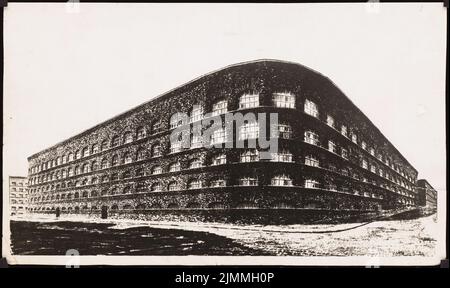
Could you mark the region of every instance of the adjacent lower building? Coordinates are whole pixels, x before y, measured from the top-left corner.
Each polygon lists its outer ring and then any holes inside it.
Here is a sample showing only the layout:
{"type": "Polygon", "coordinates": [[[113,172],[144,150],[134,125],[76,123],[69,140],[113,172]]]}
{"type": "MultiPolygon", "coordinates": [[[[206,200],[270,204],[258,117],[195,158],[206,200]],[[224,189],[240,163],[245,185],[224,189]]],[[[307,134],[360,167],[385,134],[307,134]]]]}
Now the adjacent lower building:
{"type": "Polygon", "coordinates": [[[430,185],[428,181],[424,179],[421,179],[417,181],[417,204],[421,206],[431,207],[429,208],[437,209],[437,191],[430,185]]]}
{"type": "MultiPolygon", "coordinates": [[[[230,211],[236,209],[302,209],[371,211],[416,205],[416,188],[417,171],[375,126],[332,81],[319,73],[299,64],[274,60],[260,60],[233,65],[205,75],[29,157],[30,211],[34,213],[69,213],[98,215],[102,211],[127,211],[138,213],[143,211],[168,210],[219,209],[230,211]],[[223,123],[211,134],[194,133],[199,124],[213,118],[220,119],[223,123]],[[248,145],[262,136],[277,143],[277,150],[268,152],[267,147],[248,145]],[[238,126],[230,123],[229,117],[239,115],[254,115],[261,118],[249,118],[238,126]],[[171,137],[179,130],[187,131],[190,146],[181,145],[187,138],[171,137]],[[276,123],[269,121],[271,113],[279,116],[276,123]],[[269,153],[270,157],[262,157],[263,153],[269,153]]],[[[201,132],[209,127],[200,125],[201,132]]]]}
{"type": "Polygon", "coordinates": [[[27,189],[28,184],[27,177],[17,176],[9,176],[9,191],[10,215],[13,216],[26,215],[28,208],[27,202],[28,204],[28,187],[27,189]]]}

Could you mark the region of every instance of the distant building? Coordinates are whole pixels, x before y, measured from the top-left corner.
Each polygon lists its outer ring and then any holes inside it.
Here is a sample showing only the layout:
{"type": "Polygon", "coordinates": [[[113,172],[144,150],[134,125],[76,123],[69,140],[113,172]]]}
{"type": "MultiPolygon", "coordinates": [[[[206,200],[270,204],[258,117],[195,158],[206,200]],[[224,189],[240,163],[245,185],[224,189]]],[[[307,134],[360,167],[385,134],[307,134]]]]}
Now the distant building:
{"type": "Polygon", "coordinates": [[[27,177],[17,176],[10,176],[9,179],[10,204],[10,210],[11,216],[22,215],[26,214],[28,205],[28,196],[27,177]]]}
{"type": "Polygon", "coordinates": [[[416,205],[415,185],[418,172],[367,117],[328,78],[299,64],[268,60],[262,60],[234,65],[201,77],[29,157],[30,211],[34,213],[95,214],[105,211],[126,211],[136,213],[153,212],[157,210],[222,209],[304,209],[369,211],[416,205]],[[202,141],[216,144],[252,140],[263,134],[278,139],[280,150],[269,159],[262,159],[260,146],[256,149],[235,146],[210,149],[198,144],[203,140],[193,134],[190,147],[181,147],[180,140],[172,141],[169,137],[176,128],[187,127],[189,133],[202,119],[214,116],[225,118],[225,114],[250,113],[278,113],[278,123],[267,131],[254,120],[228,132],[224,127],[202,141]],[[187,121],[179,115],[189,115],[187,121]]]}
{"type": "Polygon", "coordinates": [[[427,180],[423,179],[421,179],[417,181],[417,198],[418,196],[417,202],[419,206],[425,206],[433,208],[437,208],[437,191],[429,184],[427,180]]]}

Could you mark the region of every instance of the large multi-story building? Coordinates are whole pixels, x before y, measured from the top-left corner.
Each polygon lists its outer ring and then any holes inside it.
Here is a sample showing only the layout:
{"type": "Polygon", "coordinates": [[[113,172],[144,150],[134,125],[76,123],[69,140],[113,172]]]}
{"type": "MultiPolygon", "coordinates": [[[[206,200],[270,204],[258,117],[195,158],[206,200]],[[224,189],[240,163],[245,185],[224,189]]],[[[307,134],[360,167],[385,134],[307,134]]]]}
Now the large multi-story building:
{"type": "Polygon", "coordinates": [[[299,64],[272,60],[260,60],[230,66],[196,79],[53,146],[29,157],[30,211],[37,213],[52,213],[56,211],[63,213],[96,214],[108,211],[138,211],[177,209],[305,209],[369,211],[415,205],[417,171],[359,109],[326,77],[299,64]],[[193,134],[195,125],[213,116],[227,121],[226,116],[239,113],[277,113],[277,123],[250,120],[237,127],[218,129],[209,136],[193,134]],[[262,147],[248,148],[250,141],[267,133],[278,145],[277,151],[271,151],[270,157],[261,157],[262,147]],[[182,127],[191,132],[190,147],[183,147],[177,139],[171,142],[171,134],[182,127]],[[226,146],[243,140],[244,148],[226,146]],[[215,149],[199,143],[215,143],[215,149]],[[216,148],[219,143],[226,143],[220,148],[216,148]],[[183,112],[189,116],[186,121],[183,112]]]}
{"type": "Polygon", "coordinates": [[[417,192],[417,204],[421,206],[425,206],[436,209],[437,207],[437,191],[430,185],[428,181],[424,179],[419,179],[421,180],[417,180],[417,188],[416,186],[417,192]]]}
{"type": "Polygon", "coordinates": [[[9,191],[10,215],[13,216],[24,215],[27,213],[28,193],[28,182],[26,177],[18,176],[9,176],[9,191]]]}

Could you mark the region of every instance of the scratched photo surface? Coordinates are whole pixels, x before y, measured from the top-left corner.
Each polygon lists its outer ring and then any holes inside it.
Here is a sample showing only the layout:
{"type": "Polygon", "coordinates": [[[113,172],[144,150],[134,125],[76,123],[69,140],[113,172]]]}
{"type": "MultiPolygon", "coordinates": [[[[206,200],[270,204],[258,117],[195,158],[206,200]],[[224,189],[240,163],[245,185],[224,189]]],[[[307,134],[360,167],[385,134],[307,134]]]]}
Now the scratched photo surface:
{"type": "MultiPolygon", "coordinates": [[[[67,264],[76,258],[79,264],[146,264],[337,265],[435,265],[445,258],[446,183],[445,92],[446,11],[442,3],[384,4],[373,2],[354,4],[86,4],[12,3],[5,8],[4,39],[5,74],[4,79],[3,253],[9,264],[67,264]]],[[[200,275],[178,275],[181,283],[213,281],[200,275]]]]}

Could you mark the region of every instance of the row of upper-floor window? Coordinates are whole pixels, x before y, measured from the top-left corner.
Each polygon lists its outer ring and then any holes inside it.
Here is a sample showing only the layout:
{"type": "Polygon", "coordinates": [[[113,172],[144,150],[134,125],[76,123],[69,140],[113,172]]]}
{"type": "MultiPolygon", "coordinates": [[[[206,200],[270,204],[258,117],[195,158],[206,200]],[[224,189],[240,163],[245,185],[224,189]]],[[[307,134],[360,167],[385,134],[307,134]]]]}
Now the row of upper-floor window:
{"type": "MultiPolygon", "coordinates": [[[[131,185],[125,185],[122,189],[118,186],[114,186],[108,189],[102,189],[99,194],[96,190],[78,192],[70,192],[66,193],[37,196],[31,198],[31,203],[42,201],[73,199],[84,197],[93,197],[109,195],[128,194],[132,192],[159,192],[164,191],[163,184],[159,181],[155,181],[146,187],[145,183],[140,183],[134,187],[131,185]]],[[[166,186],[166,191],[175,191],[187,189],[187,190],[205,188],[209,187],[213,188],[220,187],[227,187],[227,182],[225,178],[215,177],[209,180],[209,185],[204,185],[204,182],[196,178],[192,178],[187,181],[186,186],[182,186],[179,181],[170,181],[166,186]]],[[[292,177],[286,174],[277,174],[271,178],[270,186],[294,186],[294,181],[292,177]]],[[[258,186],[259,182],[258,177],[252,176],[245,176],[238,179],[237,186],[258,186]]],[[[311,178],[306,178],[298,186],[308,188],[327,188],[319,185],[319,182],[311,178]]],[[[331,191],[337,185],[329,185],[331,191]]]]}
{"type": "MultiPolygon", "coordinates": [[[[82,173],[87,173],[89,170],[94,171],[98,169],[98,165],[97,161],[93,161],[91,165],[87,164],[87,163],[76,166],[73,168],[70,167],[60,172],[56,171],[56,172],[33,177],[30,178],[30,183],[33,184],[60,179],[60,177],[68,177],[82,173]]],[[[255,139],[259,137],[259,124],[255,121],[251,121],[243,124],[239,129],[239,140],[255,139]]],[[[272,126],[271,133],[271,137],[279,137],[289,139],[292,137],[292,129],[290,125],[286,124],[277,124],[272,126]]],[[[222,143],[227,141],[227,135],[226,130],[223,128],[214,131],[211,135],[211,144],[215,144],[222,143]]],[[[320,146],[319,136],[315,133],[311,131],[306,131],[304,134],[304,140],[308,143],[320,146]]],[[[106,157],[100,162],[100,168],[104,169],[110,165],[115,166],[119,164],[119,157],[116,153],[109,162],[106,157]]],[[[171,142],[170,149],[170,153],[174,153],[182,151],[184,149],[181,141],[171,142]]],[[[151,146],[151,157],[158,157],[162,155],[160,146],[158,143],[151,146]]],[[[146,151],[142,148],[139,148],[136,154],[136,159],[137,161],[146,159],[147,155],[146,151]]],[[[130,152],[125,152],[122,157],[124,165],[125,164],[133,162],[133,157],[130,152]]],[[[191,148],[199,147],[203,140],[192,136],[191,148]]],[[[337,153],[338,146],[332,141],[328,141],[328,149],[332,152],[337,153]]],[[[340,154],[343,158],[348,159],[348,150],[340,146],[340,154]]]]}
{"type": "MultiPolygon", "coordinates": [[[[66,177],[75,175],[81,172],[87,173],[90,169],[94,171],[98,169],[98,165],[103,169],[109,166],[115,166],[119,164],[119,157],[116,153],[109,162],[106,157],[98,164],[95,160],[90,166],[87,163],[78,165],[73,168],[70,167],[65,170],[58,171],[38,176],[30,177],[30,184],[32,185],[48,181],[56,180],[62,177],[66,177]]],[[[257,122],[251,122],[244,123],[239,129],[239,139],[242,140],[259,138],[259,126],[257,122]]],[[[286,124],[277,124],[272,126],[271,133],[271,137],[280,137],[286,139],[290,139],[292,136],[292,129],[290,125],[286,124]]],[[[135,157],[133,160],[133,155],[129,152],[125,152],[122,157],[123,164],[132,163],[135,158],[137,161],[146,159],[149,156],[144,148],[139,148],[136,153],[135,157]]],[[[210,144],[213,145],[226,142],[228,139],[227,133],[225,128],[214,130],[210,137],[210,144]]],[[[157,157],[162,156],[161,145],[158,143],[151,145],[150,157],[157,157]]],[[[184,148],[181,141],[171,142],[169,150],[170,153],[175,153],[184,150],[184,148]]],[[[200,147],[204,139],[194,136],[193,135],[190,148],[196,148],[200,147]]]]}
{"type": "MultiPolygon", "coordinates": [[[[304,131],[304,142],[327,149],[331,152],[339,155],[343,158],[348,160],[349,158],[348,150],[345,148],[337,145],[335,141],[329,139],[326,145],[321,144],[318,133],[311,131],[304,131]]],[[[408,189],[409,190],[413,189],[414,186],[386,170],[378,166],[374,161],[370,161],[362,157],[361,162],[361,167],[369,170],[374,173],[408,189]]]]}
{"type": "MultiPolygon", "coordinates": [[[[360,146],[364,150],[371,154],[374,157],[385,164],[411,182],[415,182],[415,175],[406,171],[398,164],[393,160],[387,156],[383,156],[382,152],[376,152],[374,146],[362,139],[361,140],[362,136],[358,136],[355,129],[350,129],[344,124],[338,125],[337,122],[333,116],[329,114],[326,114],[326,121],[327,125],[340,132],[344,136],[349,139],[354,143],[360,146]]],[[[304,108],[304,112],[316,118],[319,118],[319,110],[318,105],[314,102],[306,98],[304,108]]]]}
{"type": "MultiPolygon", "coordinates": [[[[34,174],[53,167],[100,152],[109,148],[133,142],[134,138],[139,139],[144,138],[148,135],[145,127],[138,127],[136,130],[135,135],[130,131],[125,132],[121,137],[117,135],[112,137],[110,141],[106,140],[103,140],[100,145],[96,144],[92,144],[91,147],[87,146],[79,150],[74,153],[70,152],[66,155],[59,156],[52,160],[48,160],[30,168],[30,172],[34,174]]],[[[285,108],[295,108],[295,95],[288,92],[273,93],[273,102],[276,107],[285,108]]],[[[259,93],[249,93],[241,96],[239,102],[239,109],[245,109],[259,106],[259,93]]],[[[211,116],[215,116],[223,114],[228,111],[228,102],[225,100],[221,100],[213,104],[211,116]]],[[[199,105],[194,105],[188,118],[188,122],[194,122],[203,119],[204,115],[203,106],[199,105]]],[[[185,114],[180,113],[176,113],[171,116],[169,122],[169,128],[175,128],[186,123],[186,119],[185,114]]],[[[154,122],[151,126],[150,133],[154,134],[162,131],[161,122],[160,120],[154,122]]]]}
{"type": "MultiPolygon", "coordinates": [[[[86,163],[51,173],[33,177],[30,178],[30,184],[32,185],[44,183],[46,182],[91,172],[99,169],[104,169],[122,164],[132,163],[135,159],[138,161],[147,159],[147,151],[142,147],[137,150],[134,160],[131,153],[126,151],[122,154],[122,158],[120,159],[118,154],[114,154],[110,161],[106,157],[99,162],[95,161],[95,160],[90,163],[86,163]]],[[[413,187],[408,183],[402,180],[379,167],[373,162],[370,165],[370,171],[396,183],[410,190],[413,187]]],[[[329,140],[327,149],[331,152],[339,155],[345,159],[348,159],[348,153],[347,149],[336,145],[335,141],[329,140]]],[[[304,132],[304,141],[311,144],[320,146],[320,143],[318,134],[308,130],[304,132]]],[[[241,162],[259,161],[258,150],[250,150],[241,155],[241,162]],[[257,151],[252,154],[252,151],[257,151]]],[[[159,144],[152,145],[151,153],[151,157],[156,157],[161,156],[161,150],[159,144]]],[[[277,157],[292,160],[292,154],[282,152],[280,153],[273,153],[274,157],[277,157]]],[[[369,169],[368,160],[362,159],[361,166],[366,169],[369,169]]],[[[171,152],[177,152],[173,146],[171,146],[171,152]]]]}
{"type": "MultiPolygon", "coordinates": [[[[87,146],[80,150],[56,158],[30,168],[30,172],[33,174],[49,168],[70,162],[99,152],[108,149],[108,139],[101,142],[100,147],[95,142],[91,147],[87,146]]],[[[362,148],[381,161],[411,182],[415,182],[415,177],[404,171],[401,167],[388,157],[383,157],[382,153],[376,153],[374,148],[369,146],[364,140],[359,140],[356,133],[353,129],[350,135],[351,141],[356,144],[360,144],[362,148]]],[[[189,120],[184,113],[175,113],[170,118],[170,128],[175,128],[181,125],[187,124],[186,121],[195,122],[204,118],[203,106],[195,104],[190,113],[189,120]]],[[[289,92],[281,92],[277,93],[273,93],[273,103],[276,107],[287,108],[295,108],[295,95],[289,92]]],[[[259,107],[259,94],[255,93],[242,95],[239,100],[239,109],[259,107]]],[[[247,123],[240,127],[239,139],[257,138],[259,130],[255,123],[247,123]]],[[[117,135],[113,136],[110,143],[110,147],[120,146],[122,138],[122,144],[132,143],[134,139],[132,131],[127,131],[121,137],[117,135]]],[[[304,112],[314,117],[319,117],[319,109],[316,103],[306,98],[304,105],[304,112]]],[[[227,100],[222,100],[213,104],[212,115],[216,116],[227,112],[227,100]]],[[[225,141],[227,136],[225,130],[216,130],[212,137],[212,143],[219,143],[225,141]]],[[[144,127],[137,127],[135,135],[135,139],[141,139],[146,137],[146,131],[144,127]]],[[[337,125],[335,119],[328,113],[326,122],[330,126],[336,129],[337,125]]],[[[157,121],[152,126],[152,132],[156,133],[161,131],[161,122],[157,121]]],[[[342,135],[349,137],[347,126],[341,124],[340,131],[342,135]]],[[[199,139],[193,139],[195,146],[199,139]]],[[[174,150],[178,150],[175,146],[174,150]]]]}
{"type": "MultiPolygon", "coordinates": [[[[61,200],[103,196],[109,196],[123,194],[129,194],[135,192],[154,192],[187,190],[204,188],[227,187],[227,182],[225,178],[215,177],[209,180],[209,185],[204,185],[204,181],[197,178],[192,178],[188,180],[185,187],[181,185],[179,181],[171,181],[165,186],[158,180],[148,185],[144,183],[137,183],[134,188],[133,185],[126,185],[122,188],[116,186],[106,189],[102,189],[99,193],[97,190],[76,192],[37,196],[30,199],[32,203],[57,200],[61,200]]],[[[295,185],[293,178],[287,174],[277,174],[271,178],[270,186],[302,187],[312,189],[323,189],[331,191],[337,191],[354,195],[383,199],[385,194],[381,191],[355,186],[350,187],[340,183],[335,183],[328,181],[325,185],[319,180],[315,178],[311,178],[305,177],[299,185],[295,185]]],[[[258,177],[252,176],[245,176],[238,179],[237,186],[258,186],[259,182],[258,177]]],[[[410,199],[405,199],[408,201],[414,201],[410,199]]],[[[411,197],[413,195],[406,195],[411,197]]]]}
{"type": "MultiPolygon", "coordinates": [[[[131,169],[123,172],[119,175],[119,173],[112,173],[108,175],[104,175],[99,178],[95,176],[90,179],[86,178],[75,181],[68,181],[67,184],[65,182],[33,188],[30,193],[58,190],[73,187],[77,187],[89,185],[94,185],[100,182],[102,183],[135,177],[140,177],[148,175],[156,175],[164,173],[164,171],[171,172],[177,172],[182,170],[181,162],[171,162],[165,170],[161,165],[154,165],[148,170],[141,168],[136,169],[133,174],[131,169]]],[[[320,160],[315,155],[306,155],[302,161],[305,165],[324,168],[336,172],[337,168],[330,163],[329,167],[321,164],[320,160]]],[[[251,149],[241,152],[239,160],[241,163],[260,161],[259,151],[255,149],[251,149]]],[[[271,153],[271,157],[270,161],[279,162],[293,162],[294,155],[287,150],[282,150],[276,153],[271,153]]],[[[211,166],[225,164],[227,163],[226,154],[218,154],[212,158],[211,166]]],[[[204,167],[203,161],[199,158],[192,158],[188,163],[187,169],[192,169],[204,167]]],[[[390,186],[383,183],[379,184],[374,180],[372,179],[373,184],[390,190],[402,194],[403,191],[394,186],[390,186]]],[[[366,177],[360,176],[353,174],[352,176],[344,167],[341,174],[345,176],[351,176],[357,180],[360,180],[364,182],[370,182],[366,177]]],[[[406,189],[410,189],[411,187],[400,185],[406,189]]],[[[406,190],[404,193],[408,193],[406,190]]]]}

